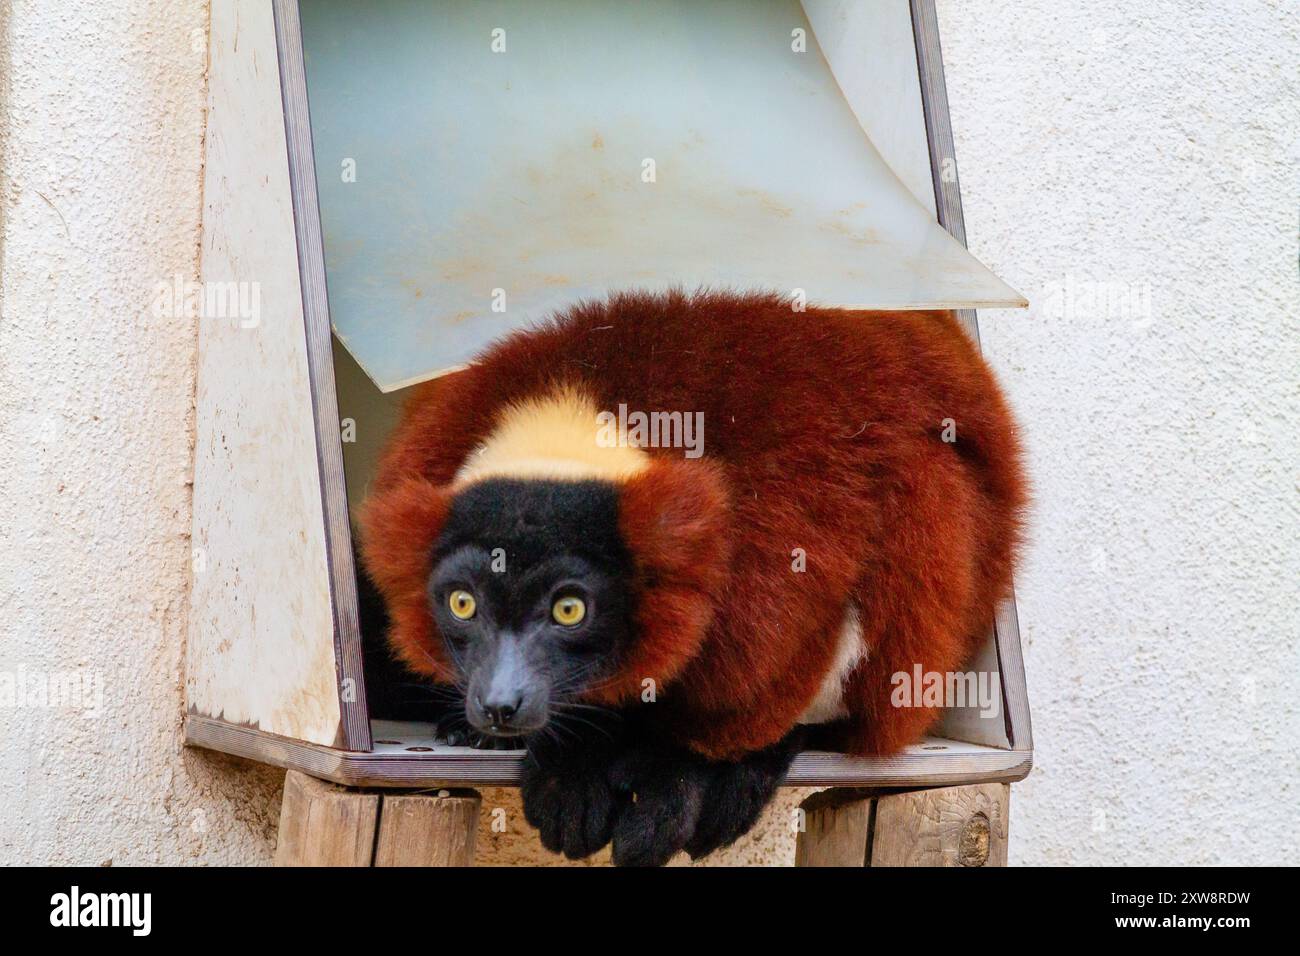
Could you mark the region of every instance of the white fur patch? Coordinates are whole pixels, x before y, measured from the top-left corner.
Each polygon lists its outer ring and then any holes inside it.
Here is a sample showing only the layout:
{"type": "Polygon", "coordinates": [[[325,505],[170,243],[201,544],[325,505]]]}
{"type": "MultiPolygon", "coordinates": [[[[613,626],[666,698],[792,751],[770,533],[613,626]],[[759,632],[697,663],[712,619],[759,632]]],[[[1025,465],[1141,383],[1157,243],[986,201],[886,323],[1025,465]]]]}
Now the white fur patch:
{"type": "Polygon", "coordinates": [[[858,607],[851,600],[846,607],[834,658],[815,697],[796,721],[800,724],[819,724],[832,721],[849,715],[844,703],[844,684],[850,674],[867,656],[869,651],[864,642],[858,607]]]}
{"type": "Polygon", "coordinates": [[[491,477],[554,479],[589,479],[626,480],[649,466],[650,459],[644,450],[624,445],[607,447],[598,443],[598,410],[593,400],[573,389],[563,388],[544,396],[532,398],[504,410],[491,434],[466,460],[456,475],[455,483],[461,485],[491,477]]]}

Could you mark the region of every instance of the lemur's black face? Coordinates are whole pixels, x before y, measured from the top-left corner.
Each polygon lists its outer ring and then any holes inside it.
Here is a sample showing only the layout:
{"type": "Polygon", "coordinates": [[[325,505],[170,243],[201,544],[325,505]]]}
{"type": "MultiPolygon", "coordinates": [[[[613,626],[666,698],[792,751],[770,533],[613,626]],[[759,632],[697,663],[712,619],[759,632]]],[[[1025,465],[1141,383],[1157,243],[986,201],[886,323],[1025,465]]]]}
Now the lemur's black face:
{"type": "Polygon", "coordinates": [[[630,637],[632,614],[628,558],[618,533],[618,489],[608,482],[492,479],[474,483],[456,496],[436,548],[428,589],[431,608],[458,673],[468,722],[482,733],[500,737],[519,736],[539,731],[576,696],[612,673],[630,637]]]}

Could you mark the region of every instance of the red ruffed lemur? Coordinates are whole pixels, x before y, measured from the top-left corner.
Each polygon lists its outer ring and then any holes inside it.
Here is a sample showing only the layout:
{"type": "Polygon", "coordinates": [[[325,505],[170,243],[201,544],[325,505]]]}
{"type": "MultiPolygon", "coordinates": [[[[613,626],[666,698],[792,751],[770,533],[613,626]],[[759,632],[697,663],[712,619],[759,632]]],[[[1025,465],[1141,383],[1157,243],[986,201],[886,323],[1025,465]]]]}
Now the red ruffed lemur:
{"type": "Polygon", "coordinates": [[[387,609],[390,646],[407,667],[456,695],[450,738],[519,739],[527,750],[522,791],[525,813],[549,849],[580,858],[611,842],[616,864],[661,864],[682,848],[697,857],[734,840],[752,826],[800,748],[810,742],[856,754],[887,754],[918,740],[939,715],[936,707],[891,707],[892,674],[957,670],[979,642],[1010,585],[1026,495],[1015,425],[992,374],[951,313],[793,309],[790,300],[771,294],[631,292],[583,303],[538,327],[513,334],[488,349],[468,369],[417,387],[382,459],[362,520],[364,564],[387,609]],[[623,426],[639,412],[680,438],[696,422],[689,447],[623,426]]]}

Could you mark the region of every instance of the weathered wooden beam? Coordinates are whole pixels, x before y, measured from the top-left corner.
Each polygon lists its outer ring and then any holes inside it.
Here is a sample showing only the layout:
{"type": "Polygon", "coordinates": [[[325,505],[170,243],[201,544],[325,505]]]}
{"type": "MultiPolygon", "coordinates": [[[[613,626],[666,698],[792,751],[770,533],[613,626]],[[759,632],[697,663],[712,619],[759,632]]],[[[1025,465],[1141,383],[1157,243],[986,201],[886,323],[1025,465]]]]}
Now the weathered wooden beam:
{"type": "Polygon", "coordinates": [[[432,793],[384,795],[380,813],[379,830],[374,859],[374,866],[460,867],[473,865],[481,798],[472,790],[442,791],[432,793]]]}
{"type": "Polygon", "coordinates": [[[290,769],[286,774],[275,862],[276,866],[315,866],[366,867],[372,862],[380,803],[380,795],[344,788],[290,769]]]}
{"type": "Polygon", "coordinates": [[[805,815],[802,828],[797,837],[795,866],[800,867],[864,867],[867,863],[867,851],[869,847],[874,800],[869,791],[853,790],[832,790],[813,795],[800,806],[805,815]]]}
{"type": "Polygon", "coordinates": [[[992,783],[882,795],[876,798],[872,845],[869,864],[873,866],[1005,866],[1007,862],[1010,787],[1006,784],[992,783]]]}

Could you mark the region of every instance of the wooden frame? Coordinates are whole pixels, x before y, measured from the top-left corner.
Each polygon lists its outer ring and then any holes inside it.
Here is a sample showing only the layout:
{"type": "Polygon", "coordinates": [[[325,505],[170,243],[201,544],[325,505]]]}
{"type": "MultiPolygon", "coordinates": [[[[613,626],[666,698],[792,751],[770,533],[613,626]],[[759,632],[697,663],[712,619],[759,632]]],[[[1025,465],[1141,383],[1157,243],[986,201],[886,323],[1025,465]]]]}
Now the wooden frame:
{"type": "Polygon", "coordinates": [[[273,4],[293,210],[297,227],[297,247],[320,474],[334,623],[334,637],[339,676],[344,748],[350,750],[370,750],[371,737],[366,699],[357,603],[357,588],[347,502],[332,349],[324,253],[320,223],[305,70],[297,0],[274,0],[273,4]]]}
{"type": "MultiPolygon", "coordinates": [[[[910,0],[911,12],[937,215],[941,224],[965,246],[966,237],[937,18],[934,0],[910,0]]],[[[1009,747],[1032,755],[1032,733],[1014,592],[1001,606],[993,623],[993,640],[1001,677],[1006,735],[1009,747]]],[[[979,344],[978,320],[975,310],[962,310],[958,314],[971,337],[979,344]]]]}
{"type": "MultiPolygon", "coordinates": [[[[518,783],[524,759],[522,751],[481,751],[443,745],[429,735],[428,724],[377,721],[375,747],[370,752],[355,752],[292,740],[214,719],[191,716],[186,721],[187,742],[287,769],[299,769],[317,777],[346,785],[376,787],[479,786],[511,786],[518,783]]],[[[939,738],[928,738],[897,755],[885,758],[853,758],[838,754],[811,751],[798,755],[785,780],[787,786],[842,786],[918,787],[1019,780],[1028,774],[1033,760],[1029,753],[939,738]]]]}
{"type": "MultiPolygon", "coordinates": [[[[237,36],[252,64],[277,62],[283,140],[249,120],[250,136],[265,135],[262,155],[250,157],[267,166],[267,180],[283,174],[292,212],[291,254],[296,264],[297,290],[276,288],[277,336],[301,329],[295,360],[305,361],[310,399],[310,440],[314,445],[315,473],[297,476],[316,497],[296,520],[321,522],[320,558],[303,570],[328,592],[332,660],[315,653],[308,669],[319,693],[324,668],[332,665],[337,717],[328,708],[308,727],[289,718],[270,721],[232,709],[204,686],[208,668],[221,668],[227,684],[240,678],[233,664],[221,660],[223,638],[219,589],[196,584],[197,603],[191,627],[185,742],[352,785],[402,787],[417,785],[510,785],[518,780],[520,752],[481,752],[443,746],[429,738],[429,726],[371,722],[367,708],[329,316],[329,307],[297,0],[273,0],[269,7],[248,4],[243,24],[213,18],[213,56],[235,56],[229,42],[237,36]],[[281,168],[273,155],[277,141],[286,159],[281,168]]],[[[938,736],[885,759],[854,759],[835,754],[805,753],[795,760],[787,785],[909,787],[1022,780],[1032,766],[1032,740],[1015,605],[1012,599],[999,610],[983,659],[996,662],[1001,685],[1002,727],[995,732],[969,714],[950,713],[938,736]]],[[[939,222],[964,244],[964,229],[933,0],[909,0],[935,203],[939,222]]],[[[235,263],[242,248],[253,256],[252,267],[266,268],[265,251],[242,230],[221,228],[218,204],[237,201],[211,168],[205,192],[204,279],[214,277],[220,248],[235,263]]],[[[222,115],[240,107],[238,85],[217,78],[210,93],[210,110],[222,115]]],[[[201,422],[221,397],[211,393],[201,356],[199,414],[201,422]]],[[[215,469],[202,455],[196,463],[196,485],[215,469]]],[[[207,528],[196,504],[196,543],[206,541],[207,528]]],[[[978,342],[977,316],[970,310],[960,317],[978,342]]],[[[210,130],[208,151],[224,148],[220,130],[210,130]]],[[[215,499],[233,491],[219,484],[207,494],[215,499]]],[[[274,254],[282,259],[289,254],[281,235],[274,254]]]]}
{"type": "Polygon", "coordinates": [[[345,712],[360,685],[348,684],[338,664],[348,635],[338,627],[338,604],[348,601],[355,584],[334,585],[325,510],[331,478],[322,451],[324,404],[334,399],[328,368],[321,368],[319,349],[308,347],[312,328],[301,281],[298,220],[295,215],[272,7],[266,3],[214,3],[211,15],[207,128],[200,266],[204,287],[246,282],[257,294],[258,314],[246,322],[208,313],[199,321],[193,514],[193,559],[186,666],[187,711],[326,746],[365,746],[369,738],[348,734],[345,712]]]}

